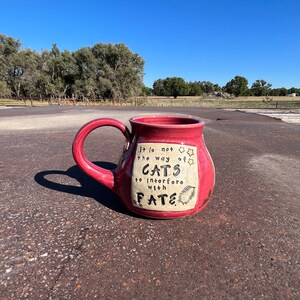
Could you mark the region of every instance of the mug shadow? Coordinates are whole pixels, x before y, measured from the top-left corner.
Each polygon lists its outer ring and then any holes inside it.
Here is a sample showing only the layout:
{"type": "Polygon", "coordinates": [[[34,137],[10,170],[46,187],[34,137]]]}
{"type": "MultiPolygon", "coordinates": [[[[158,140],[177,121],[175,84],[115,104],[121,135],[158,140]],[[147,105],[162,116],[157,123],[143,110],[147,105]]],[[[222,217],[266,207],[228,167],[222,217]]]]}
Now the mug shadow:
{"type": "MultiPolygon", "coordinates": [[[[120,213],[128,215],[137,217],[137,216],[125,208],[116,194],[93,179],[91,178],[82,171],[80,169],[76,164],[66,171],[60,170],[52,170],[42,171],[36,174],[34,178],[36,182],[40,185],[49,189],[55,190],[60,192],[92,198],[101,204],[108,208],[120,213]],[[76,186],[63,184],[58,182],[47,179],[47,177],[52,175],[58,175],[67,176],[74,179],[80,183],[80,186],[76,186]]],[[[107,169],[112,170],[116,168],[115,164],[107,162],[93,162],[98,166],[107,169]]]]}

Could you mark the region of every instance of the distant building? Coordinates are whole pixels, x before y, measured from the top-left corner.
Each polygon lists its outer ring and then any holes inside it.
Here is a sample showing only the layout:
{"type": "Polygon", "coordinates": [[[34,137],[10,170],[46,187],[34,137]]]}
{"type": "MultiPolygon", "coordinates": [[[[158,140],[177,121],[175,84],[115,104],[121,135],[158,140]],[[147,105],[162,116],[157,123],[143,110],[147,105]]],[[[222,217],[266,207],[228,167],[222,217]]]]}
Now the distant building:
{"type": "Polygon", "coordinates": [[[296,93],[292,93],[290,94],[286,95],[289,97],[296,97],[296,93]]]}

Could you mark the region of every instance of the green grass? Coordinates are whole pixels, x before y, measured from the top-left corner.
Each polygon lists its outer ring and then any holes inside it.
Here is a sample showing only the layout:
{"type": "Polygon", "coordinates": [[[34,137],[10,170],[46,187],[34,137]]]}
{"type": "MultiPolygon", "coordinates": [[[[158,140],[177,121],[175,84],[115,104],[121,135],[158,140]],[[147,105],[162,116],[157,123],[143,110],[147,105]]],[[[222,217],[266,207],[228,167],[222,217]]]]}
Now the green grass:
{"type": "MultiPolygon", "coordinates": [[[[76,102],[76,106],[94,106],[92,105],[107,106],[119,105],[128,106],[157,106],[164,107],[162,106],[171,107],[201,107],[224,108],[276,108],[276,106],[281,109],[300,108],[300,96],[296,97],[268,97],[273,101],[266,101],[266,97],[239,97],[230,99],[214,98],[192,97],[179,97],[175,99],[172,97],[135,97],[122,102],[114,101],[92,101],[86,102],[80,101],[76,102]]],[[[5,99],[0,99],[0,106],[47,106],[51,104],[46,101],[32,101],[28,100],[25,102],[21,100],[5,99]]],[[[61,100],[59,105],[73,105],[73,102],[65,100],[61,100]]],[[[51,105],[58,105],[58,101],[53,101],[51,105]]]]}

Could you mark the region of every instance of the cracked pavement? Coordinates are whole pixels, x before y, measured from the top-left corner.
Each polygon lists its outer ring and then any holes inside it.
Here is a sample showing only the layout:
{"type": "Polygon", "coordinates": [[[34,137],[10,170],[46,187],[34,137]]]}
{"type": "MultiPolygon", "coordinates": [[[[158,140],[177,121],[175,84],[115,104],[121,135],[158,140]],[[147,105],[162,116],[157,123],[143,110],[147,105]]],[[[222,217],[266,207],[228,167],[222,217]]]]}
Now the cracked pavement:
{"type": "MultiPolygon", "coordinates": [[[[73,107],[38,107],[0,110],[0,270],[0,299],[299,299],[300,273],[299,227],[300,215],[300,126],[260,115],[216,109],[191,108],[73,107]],[[180,219],[168,220],[156,220],[139,217],[124,209],[115,195],[82,173],[76,166],[71,153],[71,145],[76,132],[85,122],[98,117],[112,117],[127,123],[131,116],[151,113],[196,115],[205,121],[204,138],[216,167],[216,187],[210,203],[201,213],[180,219]]],[[[92,132],[86,141],[85,147],[88,158],[104,167],[112,169],[117,162],[124,142],[122,133],[112,128],[101,128],[92,132]]]]}

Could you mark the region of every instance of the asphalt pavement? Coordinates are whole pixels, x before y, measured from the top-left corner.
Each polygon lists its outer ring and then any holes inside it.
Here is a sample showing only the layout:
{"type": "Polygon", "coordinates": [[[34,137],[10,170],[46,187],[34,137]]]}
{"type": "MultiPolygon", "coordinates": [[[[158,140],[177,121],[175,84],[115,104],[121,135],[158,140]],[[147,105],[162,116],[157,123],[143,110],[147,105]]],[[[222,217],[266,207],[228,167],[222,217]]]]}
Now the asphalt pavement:
{"type": "MultiPolygon", "coordinates": [[[[300,273],[299,263],[300,259],[300,125],[285,123],[276,119],[251,113],[203,108],[81,107],[49,107],[17,108],[0,110],[0,299],[299,299],[300,273]],[[200,213],[180,219],[166,220],[147,219],[128,212],[121,204],[117,196],[82,173],[75,164],[71,152],[72,142],[76,133],[83,124],[95,118],[112,117],[126,123],[131,116],[153,114],[186,114],[200,117],[207,123],[204,132],[205,141],[215,164],[216,174],[216,186],[210,204],[200,213]]],[[[91,133],[85,144],[85,150],[89,159],[106,168],[114,168],[118,160],[124,141],[122,134],[115,128],[100,128],[91,133]]]]}

